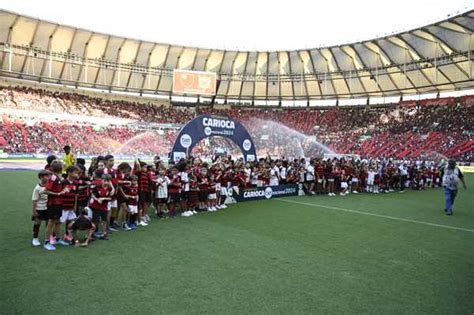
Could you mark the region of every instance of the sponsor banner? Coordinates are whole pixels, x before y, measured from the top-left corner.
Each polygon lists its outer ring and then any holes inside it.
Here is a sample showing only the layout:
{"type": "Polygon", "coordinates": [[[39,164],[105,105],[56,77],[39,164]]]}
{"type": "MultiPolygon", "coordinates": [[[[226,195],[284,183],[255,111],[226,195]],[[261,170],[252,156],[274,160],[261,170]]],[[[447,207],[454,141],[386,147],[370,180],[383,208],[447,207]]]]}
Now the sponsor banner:
{"type": "Polygon", "coordinates": [[[173,152],[173,161],[177,162],[181,159],[184,158],[186,158],[186,153],[184,152],[173,152]]]}
{"type": "Polygon", "coordinates": [[[289,185],[269,186],[254,188],[249,188],[241,189],[237,191],[234,188],[233,193],[233,199],[238,202],[247,201],[258,200],[262,200],[276,198],[280,197],[297,196],[298,194],[298,184],[287,184],[289,185]]]}
{"type": "Polygon", "coordinates": [[[216,94],[216,73],[212,72],[193,71],[185,70],[179,70],[175,69],[173,72],[173,93],[188,94],[207,95],[211,96],[216,94]]]}
{"type": "Polygon", "coordinates": [[[186,124],[180,131],[173,146],[171,158],[176,161],[183,157],[183,153],[189,155],[195,145],[204,139],[215,136],[225,137],[233,141],[241,150],[246,161],[256,161],[256,150],[254,144],[250,135],[242,124],[228,117],[209,115],[203,115],[197,117],[186,124]]]}
{"type": "Polygon", "coordinates": [[[35,157],[34,154],[24,153],[9,153],[8,156],[10,158],[33,158],[35,157]]]}
{"type": "Polygon", "coordinates": [[[246,157],[246,161],[249,162],[255,162],[256,160],[256,156],[253,154],[247,154],[246,157]]]}

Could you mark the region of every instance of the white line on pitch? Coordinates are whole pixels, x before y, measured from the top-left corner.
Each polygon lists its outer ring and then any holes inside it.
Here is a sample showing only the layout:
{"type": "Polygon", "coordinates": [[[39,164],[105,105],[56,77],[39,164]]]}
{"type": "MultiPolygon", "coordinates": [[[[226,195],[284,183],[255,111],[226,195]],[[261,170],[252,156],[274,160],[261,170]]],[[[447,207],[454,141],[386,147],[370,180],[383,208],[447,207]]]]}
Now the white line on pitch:
{"type": "Polygon", "coordinates": [[[318,204],[309,203],[292,200],[282,199],[278,199],[279,201],[316,207],[346,212],[360,214],[370,216],[378,217],[392,220],[401,221],[419,224],[449,229],[462,231],[474,233],[474,230],[470,229],[452,226],[433,223],[422,221],[403,218],[367,212],[350,209],[337,207],[318,204]]]}

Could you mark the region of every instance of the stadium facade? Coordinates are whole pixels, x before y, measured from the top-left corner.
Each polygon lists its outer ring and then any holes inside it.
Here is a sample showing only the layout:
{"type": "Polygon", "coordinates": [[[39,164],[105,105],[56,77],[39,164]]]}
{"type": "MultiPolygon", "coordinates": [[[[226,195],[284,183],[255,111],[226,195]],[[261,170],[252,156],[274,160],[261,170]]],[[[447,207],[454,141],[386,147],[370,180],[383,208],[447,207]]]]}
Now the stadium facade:
{"type": "Polygon", "coordinates": [[[217,73],[216,92],[215,97],[200,97],[203,102],[236,102],[256,104],[260,101],[273,101],[277,104],[288,101],[331,100],[339,99],[374,98],[432,93],[470,89],[474,88],[472,59],[474,46],[474,10],[469,11],[423,27],[370,40],[337,46],[287,51],[240,51],[180,46],[151,42],[105,34],[42,20],[6,11],[0,9],[0,77],[30,81],[121,92],[170,97],[177,94],[173,92],[173,71],[177,69],[217,73]]]}

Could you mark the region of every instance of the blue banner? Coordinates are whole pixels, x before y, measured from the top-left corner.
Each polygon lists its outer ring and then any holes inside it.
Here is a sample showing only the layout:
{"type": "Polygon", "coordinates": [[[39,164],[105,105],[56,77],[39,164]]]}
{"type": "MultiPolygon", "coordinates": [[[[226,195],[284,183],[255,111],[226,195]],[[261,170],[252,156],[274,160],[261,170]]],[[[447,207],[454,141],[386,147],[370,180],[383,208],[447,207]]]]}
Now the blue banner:
{"type": "Polygon", "coordinates": [[[177,161],[190,155],[192,148],[203,139],[210,137],[217,136],[225,137],[231,140],[241,149],[245,161],[256,161],[256,150],[251,136],[242,124],[228,117],[203,115],[197,117],[186,124],[180,131],[173,146],[171,153],[171,159],[177,161]]]}
{"type": "Polygon", "coordinates": [[[234,190],[232,195],[233,199],[237,202],[248,201],[269,199],[281,197],[296,196],[298,195],[298,184],[286,184],[288,185],[270,186],[260,187],[254,188],[250,188],[240,189],[238,193],[234,190]]]}

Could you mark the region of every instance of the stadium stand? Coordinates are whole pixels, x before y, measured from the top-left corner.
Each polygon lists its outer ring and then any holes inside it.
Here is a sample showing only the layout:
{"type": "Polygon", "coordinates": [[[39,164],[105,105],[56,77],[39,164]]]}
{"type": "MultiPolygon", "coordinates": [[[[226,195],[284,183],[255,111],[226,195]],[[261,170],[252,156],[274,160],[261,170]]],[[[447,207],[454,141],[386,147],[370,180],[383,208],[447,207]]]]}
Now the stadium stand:
{"type": "MultiPolygon", "coordinates": [[[[247,125],[258,142],[263,131],[251,127],[253,119],[279,123],[307,136],[312,136],[337,153],[356,154],[364,157],[437,159],[441,156],[453,157],[465,161],[473,160],[473,143],[472,134],[474,103],[474,96],[428,99],[417,101],[406,101],[381,107],[358,106],[350,107],[280,109],[243,108],[231,107],[224,109],[200,106],[197,111],[191,107],[158,106],[121,101],[117,102],[73,93],[58,93],[45,90],[19,87],[12,88],[5,87],[0,90],[2,117],[0,128],[0,147],[7,153],[44,153],[57,152],[65,144],[71,144],[79,154],[94,154],[105,151],[135,154],[167,154],[176,136],[176,129],[156,128],[135,124],[138,120],[158,124],[183,124],[198,114],[209,114],[229,116],[247,125]],[[99,119],[111,118],[123,123],[101,125],[76,121],[70,116],[68,120],[47,121],[38,114],[50,112],[92,117],[99,119]],[[124,147],[127,142],[140,135],[147,135],[134,140],[132,145],[124,147]],[[23,109],[34,116],[25,117],[23,109]]],[[[287,138],[272,136],[273,149],[285,146],[287,138]]],[[[282,152],[268,149],[260,154],[277,154],[282,152]]]]}
{"type": "MultiPolygon", "coordinates": [[[[468,161],[473,160],[472,135],[474,96],[439,97],[377,105],[376,98],[398,99],[406,95],[444,94],[472,89],[472,10],[451,16],[442,21],[419,28],[356,43],[291,51],[256,52],[213,49],[202,49],[149,42],[140,46],[135,39],[102,34],[86,29],[70,27],[0,9],[0,30],[4,37],[0,43],[2,62],[0,69],[1,80],[14,82],[22,87],[0,88],[0,112],[2,116],[0,140],[1,151],[8,153],[58,152],[62,144],[69,143],[81,154],[103,153],[104,149],[120,153],[142,154],[153,151],[166,154],[176,135],[176,128],[202,113],[230,116],[246,125],[252,132],[260,154],[283,155],[314,154],[309,136],[338,153],[358,154],[367,157],[409,159],[438,159],[443,156],[468,161]],[[215,90],[202,93],[175,89],[174,70],[183,71],[191,77],[203,72],[214,74],[215,90]],[[261,125],[271,122],[290,128],[286,135],[280,132],[285,128],[267,129],[258,128],[257,119],[261,125]],[[171,106],[169,102],[185,102],[184,98],[196,99],[196,103],[189,106],[171,106]],[[353,100],[362,100],[363,105],[351,106],[353,100]],[[73,87],[76,91],[87,90],[92,93],[71,93],[73,87]],[[234,102],[250,106],[228,106],[234,102]],[[120,42],[124,49],[108,42],[120,42]],[[258,107],[262,102],[272,106],[258,107]],[[290,149],[292,142],[301,142],[290,149]]],[[[205,151],[205,145],[195,149],[205,151]]]]}

